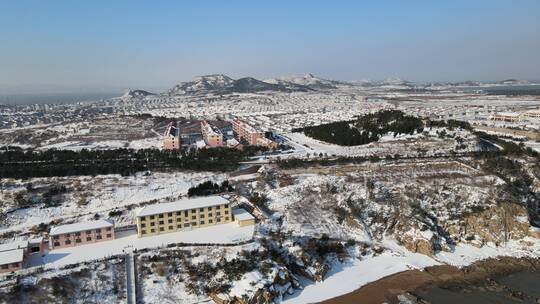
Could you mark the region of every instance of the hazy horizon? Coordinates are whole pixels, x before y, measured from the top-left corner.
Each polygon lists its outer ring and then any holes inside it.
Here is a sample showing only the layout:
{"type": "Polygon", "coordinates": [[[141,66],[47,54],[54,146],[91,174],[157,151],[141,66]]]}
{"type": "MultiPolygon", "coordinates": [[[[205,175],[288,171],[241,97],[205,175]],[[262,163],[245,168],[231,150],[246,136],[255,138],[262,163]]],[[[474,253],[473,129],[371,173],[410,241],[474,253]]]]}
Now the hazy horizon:
{"type": "Polygon", "coordinates": [[[83,90],[116,90],[130,88],[161,90],[200,75],[223,74],[236,78],[250,76],[261,79],[279,76],[312,73],[323,78],[348,81],[367,79],[377,80],[394,77],[416,82],[487,81],[510,79],[540,80],[540,1],[453,1],[449,3],[415,0],[404,4],[391,1],[377,1],[362,3],[355,1],[324,2],[320,1],[280,1],[268,3],[245,1],[224,2],[216,1],[179,2],[173,1],[117,1],[113,2],[97,1],[86,2],[22,0],[0,4],[0,30],[2,41],[0,52],[0,94],[23,90],[27,92],[83,90]]]}

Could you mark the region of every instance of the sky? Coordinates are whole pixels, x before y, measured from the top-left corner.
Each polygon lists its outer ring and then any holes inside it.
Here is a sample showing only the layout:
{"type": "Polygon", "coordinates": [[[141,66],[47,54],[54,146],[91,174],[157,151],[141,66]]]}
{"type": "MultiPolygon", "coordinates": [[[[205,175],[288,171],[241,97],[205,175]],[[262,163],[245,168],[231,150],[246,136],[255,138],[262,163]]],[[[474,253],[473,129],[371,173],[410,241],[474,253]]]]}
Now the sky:
{"type": "Polygon", "coordinates": [[[474,0],[431,1],[413,0],[333,1],[301,0],[288,1],[236,0],[151,1],[103,0],[82,1],[0,0],[0,88],[44,88],[166,88],[199,75],[222,73],[234,78],[249,76],[263,79],[284,75],[299,75],[311,73],[324,78],[343,80],[381,79],[395,77],[414,81],[500,80],[511,78],[540,80],[540,0],[474,0]]]}

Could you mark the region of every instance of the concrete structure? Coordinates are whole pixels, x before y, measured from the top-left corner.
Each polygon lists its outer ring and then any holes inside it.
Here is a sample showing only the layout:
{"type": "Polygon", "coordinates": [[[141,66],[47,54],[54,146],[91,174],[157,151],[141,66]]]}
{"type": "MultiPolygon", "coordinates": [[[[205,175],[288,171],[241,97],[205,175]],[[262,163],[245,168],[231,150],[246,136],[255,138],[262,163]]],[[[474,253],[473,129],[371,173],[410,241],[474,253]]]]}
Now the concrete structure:
{"type": "Polygon", "coordinates": [[[175,126],[174,127],[172,122],[170,122],[167,127],[164,135],[163,144],[163,149],[168,150],[178,150],[181,148],[181,144],[179,130],[175,126]]]}
{"type": "Polygon", "coordinates": [[[28,241],[16,241],[18,242],[9,243],[0,245],[0,273],[13,272],[22,269],[25,256],[27,255],[28,245],[28,241]]]}
{"type": "Polygon", "coordinates": [[[155,235],[196,228],[232,222],[233,218],[229,201],[221,196],[210,196],[190,199],[185,199],[169,203],[157,204],[146,206],[137,213],[137,232],[139,237],[151,235],[155,235]]]}
{"type": "Polygon", "coordinates": [[[50,241],[49,241],[51,250],[60,248],[76,246],[115,239],[114,222],[107,220],[98,220],[96,221],[91,221],[65,225],[55,227],[51,228],[49,235],[50,235],[50,241]]]}
{"type": "Polygon", "coordinates": [[[242,227],[255,224],[255,218],[249,212],[244,209],[240,208],[238,208],[233,210],[233,214],[235,222],[239,225],[238,226],[242,227]]]}
{"type": "Polygon", "coordinates": [[[202,121],[201,124],[201,132],[204,140],[208,147],[219,147],[223,146],[223,135],[220,130],[212,126],[206,121],[202,121]]]}
{"type": "Polygon", "coordinates": [[[252,145],[268,147],[268,148],[275,149],[278,147],[277,143],[265,137],[263,132],[258,131],[253,127],[238,119],[236,119],[231,122],[235,136],[240,141],[245,140],[248,144],[252,145]]]}
{"type": "Polygon", "coordinates": [[[491,116],[491,120],[498,121],[512,122],[516,122],[521,120],[521,115],[518,113],[505,112],[501,112],[499,113],[495,113],[495,114],[491,116]]]}
{"type": "Polygon", "coordinates": [[[525,116],[531,118],[540,118],[540,110],[532,110],[528,111],[522,114],[525,116]]]}

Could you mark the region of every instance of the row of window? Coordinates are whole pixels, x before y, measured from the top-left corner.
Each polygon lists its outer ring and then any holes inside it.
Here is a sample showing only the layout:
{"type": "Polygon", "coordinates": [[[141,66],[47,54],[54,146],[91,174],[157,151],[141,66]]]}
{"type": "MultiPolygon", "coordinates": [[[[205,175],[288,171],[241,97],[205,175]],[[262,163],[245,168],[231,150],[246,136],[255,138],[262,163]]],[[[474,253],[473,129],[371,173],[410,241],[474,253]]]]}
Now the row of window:
{"type": "MultiPolygon", "coordinates": [[[[184,224],[180,223],[180,222],[176,225],[176,229],[188,228],[192,226],[197,226],[197,222],[193,220],[193,222],[184,223],[184,224]]],[[[145,230],[146,226],[143,222],[141,225],[141,234],[143,235],[149,233],[155,233],[156,229],[151,227],[148,231],[146,228],[145,230]]],[[[215,222],[211,219],[208,219],[208,222],[202,220],[198,223],[201,225],[208,224],[212,224],[215,222]]],[[[165,231],[165,227],[160,225],[159,229],[160,233],[165,231]]],[[[175,225],[169,225],[168,228],[169,231],[175,229],[175,225]]],[[[221,223],[221,218],[217,218],[215,223],[221,223]]],[[[226,223],[229,219],[229,217],[225,217],[224,220],[226,223]]],[[[154,228],[153,222],[149,225],[154,228]]]]}
{"type": "MultiPolygon", "coordinates": [[[[187,210],[183,211],[184,217],[188,217],[191,212],[192,218],[194,218],[195,217],[197,213],[197,209],[190,209],[192,210],[187,210]]],[[[208,215],[212,217],[212,211],[214,210],[216,211],[216,215],[219,216],[220,214],[219,207],[215,207],[212,209],[213,208],[208,208],[208,215]]],[[[182,211],[178,211],[176,212],[171,212],[167,213],[168,218],[169,217],[173,217],[173,215],[176,215],[177,217],[182,216],[182,211]]],[[[145,216],[141,217],[141,221],[144,221],[148,219],[153,220],[156,218],[156,215],[152,215],[148,215],[150,216],[145,216]]],[[[204,218],[204,214],[205,208],[200,208],[199,211],[199,215],[204,218]]],[[[164,213],[157,215],[158,219],[164,218],[164,213]]],[[[226,209],[223,213],[227,214],[230,212],[226,209]]],[[[226,205],[221,205],[224,206],[226,205]]]]}
{"type": "MultiPolygon", "coordinates": [[[[65,240],[65,245],[71,245],[72,241],[68,239],[69,240],[65,240]]],[[[87,238],[86,236],[86,241],[88,242],[92,241],[92,237],[88,236],[87,238]]],[[[75,238],[75,243],[81,243],[82,241],[82,239],[78,238],[76,240],[75,238]]],[[[60,246],[60,242],[59,241],[55,241],[54,244],[54,246],[60,246]]],[[[97,235],[96,238],[96,240],[101,240],[102,238],[102,236],[101,235],[97,235]]],[[[112,234],[106,234],[106,238],[111,238],[112,236],[112,234]]]]}
{"type": "MultiPolygon", "coordinates": [[[[84,232],[76,232],[72,234],[75,236],[82,236],[80,235],[84,232]]],[[[103,231],[100,229],[96,229],[94,230],[96,234],[99,234],[103,231]]],[[[92,230],[91,230],[84,231],[85,234],[88,235],[92,234],[92,230]]],[[[112,231],[112,227],[108,227],[105,229],[107,232],[112,231]]],[[[55,235],[54,237],[53,235],[53,239],[59,239],[60,236],[59,235],[55,235]]],[[[69,233],[64,234],[65,237],[69,237],[72,235],[69,233]]]]}
{"type": "MultiPolygon", "coordinates": [[[[216,215],[216,220],[220,221],[221,216],[221,212],[217,212],[216,215]]],[[[228,215],[229,213],[227,209],[224,213],[226,216],[225,217],[225,221],[228,221],[228,215]]],[[[206,215],[202,214],[201,213],[198,217],[199,219],[204,220],[206,215]]],[[[167,221],[168,224],[172,224],[174,219],[170,217],[167,221]]],[[[165,221],[160,219],[157,223],[160,225],[164,225],[165,221]]],[[[197,215],[191,215],[191,220],[197,220],[197,215]]],[[[150,227],[151,226],[155,226],[157,222],[149,222],[150,227]]],[[[212,214],[210,213],[208,214],[209,220],[210,221],[212,221],[212,214]]],[[[141,227],[145,227],[147,223],[143,222],[142,221],[141,226],[141,227]]],[[[183,220],[180,218],[176,218],[176,222],[180,222],[183,220]]],[[[190,221],[190,219],[188,218],[184,218],[185,223],[186,222],[190,221]]]]}
{"type": "MultiPolygon", "coordinates": [[[[20,267],[20,263],[16,262],[18,263],[13,263],[10,265],[14,268],[20,267]]],[[[7,269],[9,268],[9,264],[3,264],[2,266],[1,264],[1,269],[7,269]]]]}

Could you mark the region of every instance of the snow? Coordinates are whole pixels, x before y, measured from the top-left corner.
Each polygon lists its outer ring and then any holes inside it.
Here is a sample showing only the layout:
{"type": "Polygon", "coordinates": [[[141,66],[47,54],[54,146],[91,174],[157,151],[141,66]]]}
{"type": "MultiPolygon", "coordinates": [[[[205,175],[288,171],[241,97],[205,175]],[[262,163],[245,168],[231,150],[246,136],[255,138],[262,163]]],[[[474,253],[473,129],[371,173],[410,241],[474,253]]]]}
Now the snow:
{"type": "Polygon", "coordinates": [[[61,234],[77,232],[89,230],[105,228],[114,226],[113,222],[106,220],[98,220],[96,221],[92,221],[82,222],[54,227],[52,227],[49,234],[52,235],[57,235],[61,234]]]}
{"type": "Polygon", "coordinates": [[[220,196],[208,196],[206,197],[201,197],[186,199],[179,200],[174,202],[150,205],[146,206],[139,211],[137,215],[139,217],[158,214],[163,213],[180,211],[201,208],[217,206],[226,204],[230,204],[228,200],[220,196]]]}
{"type": "Polygon", "coordinates": [[[101,242],[73,247],[63,248],[51,251],[41,257],[39,255],[29,257],[28,266],[38,266],[43,265],[48,268],[59,267],[72,264],[100,259],[121,254],[129,250],[151,248],[164,247],[170,244],[180,243],[199,244],[234,244],[251,240],[253,236],[255,226],[238,227],[236,223],[228,223],[185,231],[163,234],[155,236],[138,238],[135,230],[121,232],[117,232],[115,240],[101,242]]]}
{"type": "Polygon", "coordinates": [[[353,259],[341,264],[335,263],[333,268],[322,282],[318,282],[305,286],[302,291],[298,291],[290,297],[284,299],[283,304],[310,303],[322,301],[328,299],[354,291],[362,286],[392,274],[412,269],[420,269],[426,267],[440,264],[440,263],[424,255],[405,251],[399,253],[392,251],[385,251],[381,255],[363,260],[353,259]]]}
{"type": "Polygon", "coordinates": [[[0,252],[0,265],[5,265],[13,263],[18,263],[23,261],[24,251],[24,249],[18,249],[14,250],[4,251],[0,252]]]}

